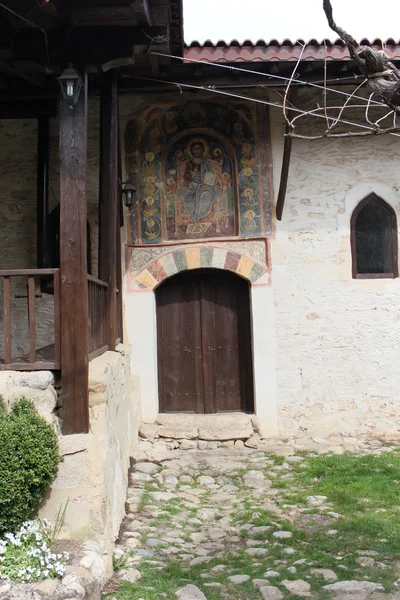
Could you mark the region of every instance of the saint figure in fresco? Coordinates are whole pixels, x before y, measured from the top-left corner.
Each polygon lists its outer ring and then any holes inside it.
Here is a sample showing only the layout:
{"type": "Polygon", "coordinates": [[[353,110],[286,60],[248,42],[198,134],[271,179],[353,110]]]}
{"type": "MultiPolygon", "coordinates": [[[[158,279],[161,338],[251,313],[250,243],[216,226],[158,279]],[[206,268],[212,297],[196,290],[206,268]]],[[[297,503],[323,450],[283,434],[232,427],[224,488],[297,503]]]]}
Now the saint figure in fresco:
{"type": "Polygon", "coordinates": [[[206,141],[201,138],[195,138],[189,141],[186,150],[189,160],[181,166],[181,170],[179,174],[179,192],[188,213],[194,223],[198,222],[209,215],[212,210],[216,200],[223,190],[224,186],[221,178],[222,174],[221,163],[209,158],[209,147],[206,141]]]}

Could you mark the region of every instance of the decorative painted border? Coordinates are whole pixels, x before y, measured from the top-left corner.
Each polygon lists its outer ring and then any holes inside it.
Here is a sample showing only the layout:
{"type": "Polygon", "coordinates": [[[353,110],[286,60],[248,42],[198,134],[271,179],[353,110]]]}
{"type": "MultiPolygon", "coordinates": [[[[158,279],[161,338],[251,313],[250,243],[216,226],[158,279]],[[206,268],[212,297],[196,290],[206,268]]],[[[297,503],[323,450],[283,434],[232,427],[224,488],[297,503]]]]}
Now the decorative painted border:
{"type": "Polygon", "coordinates": [[[153,260],[140,270],[134,278],[129,278],[128,292],[153,291],[165,279],[182,271],[201,268],[213,268],[229,270],[248,280],[252,286],[265,286],[269,284],[270,276],[267,266],[242,253],[225,248],[202,245],[176,249],[153,260]]]}
{"type": "MultiPolygon", "coordinates": [[[[266,237],[274,235],[274,228],[272,215],[274,199],[272,179],[272,162],[269,115],[267,108],[258,106],[248,114],[244,114],[243,102],[231,101],[227,104],[208,94],[197,96],[188,94],[183,101],[180,97],[175,97],[152,104],[152,98],[143,111],[129,116],[125,123],[125,167],[128,179],[137,182],[138,193],[135,206],[129,212],[128,240],[131,245],[162,245],[172,242],[179,242],[183,240],[166,240],[162,232],[161,223],[158,237],[151,240],[142,240],[140,223],[142,219],[140,208],[140,200],[144,194],[142,187],[142,160],[145,155],[146,132],[157,124],[164,147],[166,134],[160,122],[167,110],[179,110],[193,103],[202,105],[207,110],[215,107],[228,113],[233,124],[232,114],[235,113],[235,118],[244,125],[244,129],[249,132],[249,142],[256,157],[257,169],[254,169],[253,177],[257,177],[258,205],[252,208],[259,225],[259,231],[249,231],[244,227],[245,215],[248,207],[242,205],[241,199],[244,191],[241,187],[245,186],[244,176],[245,167],[248,163],[243,162],[242,143],[233,144],[233,138],[223,129],[219,133],[226,137],[225,143],[232,143],[237,164],[238,192],[237,196],[238,218],[236,239],[241,240],[266,237]]],[[[205,128],[191,125],[181,130],[180,134],[189,131],[193,133],[205,128]]],[[[212,242],[212,239],[202,238],[201,240],[191,239],[185,240],[189,243],[212,242]]],[[[161,178],[160,161],[153,177],[161,178]]],[[[157,219],[161,216],[161,199],[157,207],[157,219]]],[[[213,121],[210,129],[218,129],[218,124],[213,121]]],[[[217,238],[216,241],[223,241],[225,238],[217,238]]]]}

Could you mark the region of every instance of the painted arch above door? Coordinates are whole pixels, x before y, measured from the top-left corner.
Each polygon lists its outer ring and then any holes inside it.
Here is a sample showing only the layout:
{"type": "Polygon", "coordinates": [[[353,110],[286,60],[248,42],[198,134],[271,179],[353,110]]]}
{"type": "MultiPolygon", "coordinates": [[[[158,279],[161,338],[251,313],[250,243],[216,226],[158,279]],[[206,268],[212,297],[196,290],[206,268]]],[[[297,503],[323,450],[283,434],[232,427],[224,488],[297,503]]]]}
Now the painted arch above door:
{"type": "Polygon", "coordinates": [[[250,282],[252,286],[264,286],[269,284],[269,270],[267,265],[241,252],[218,246],[203,245],[197,246],[181,247],[168,252],[168,248],[164,248],[164,254],[150,261],[134,275],[129,277],[129,291],[150,291],[155,289],[166,279],[183,271],[202,268],[211,268],[228,270],[237,274],[250,282]]]}

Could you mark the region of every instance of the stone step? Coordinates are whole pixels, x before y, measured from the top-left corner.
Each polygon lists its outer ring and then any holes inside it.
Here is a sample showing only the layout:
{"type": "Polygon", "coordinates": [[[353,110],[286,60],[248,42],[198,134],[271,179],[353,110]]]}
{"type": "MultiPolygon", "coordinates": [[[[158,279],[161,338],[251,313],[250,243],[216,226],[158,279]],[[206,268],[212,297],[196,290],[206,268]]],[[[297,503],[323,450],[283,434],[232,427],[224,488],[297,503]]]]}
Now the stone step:
{"type": "Polygon", "coordinates": [[[209,414],[205,415],[176,413],[177,414],[159,414],[156,419],[155,423],[143,424],[140,430],[140,437],[147,439],[151,439],[162,438],[172,440],[200,440],[211,441],[246,440],[252,436],[255,430],[253,423],[254,416],[242,413],[209,414]]]}

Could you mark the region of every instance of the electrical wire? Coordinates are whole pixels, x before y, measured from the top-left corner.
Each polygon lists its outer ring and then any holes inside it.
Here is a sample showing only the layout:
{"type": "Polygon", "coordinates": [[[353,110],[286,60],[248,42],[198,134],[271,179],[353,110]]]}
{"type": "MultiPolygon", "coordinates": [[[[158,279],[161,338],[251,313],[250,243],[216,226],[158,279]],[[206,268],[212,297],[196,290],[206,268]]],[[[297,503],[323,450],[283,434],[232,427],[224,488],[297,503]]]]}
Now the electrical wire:
{"type": "MultiPolygon", "coordinates": [[[[178,59],[184,62],[190,62],[198,64],[214,66],[227,69],[231,71],[237,71],[249,74],[254,74],[273,79],[289,82],[292,78],[282,76],[275,74],[265,73],[248,69],[213,62],[187,58],[188,57],[181,57],[164,53],[156,52],[151,52],[151,54],[168,58],[178,59]]],[[[308,86],[323,90],[325,89],[324,86],[318,85],[317,83],[304,81],[293,77],[292,85],[308,86]]],[[[360,96],[355,96],[341,90],[337,90],[333,88],[328,88],[328,91],[348,97],[350,96],[368,103],[368,99],[360,96]]],[[[384,107],[388,107],[384,103],[373,100],[370,103],[384,107]]]]}
{"type": "MultiPolygon", "coordinates": [[[[209,92],[256,103],[282,109],[283,111],[283,105],[259,99],[231,93],[219,90],[214,86],[197,86],[180,82],[164,81],[153,78],[149,78],[132,75],[124,75],[125,78],[147,81],[176,86],[182,93],[182,88],[186,88],[209,92]]],[[[289,107],[288,110],[316,118],[328,119],[334,122],[339,122],[348,125],[368,130],[375,134],[376,128],[342,119],[338,120],[337,118],[313,113],[293,107],[289,107]]],[[[399,138],[400,134],[393,132],[387,132],[399,138]]],[[[359,105],[364,109],[366,106],[359,105]]],[[[354,95],[353,98],[357,98],[354,95]]]]}

